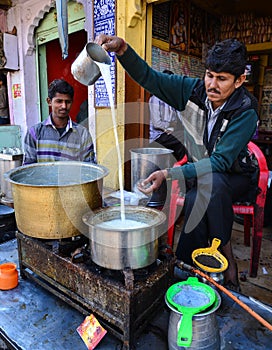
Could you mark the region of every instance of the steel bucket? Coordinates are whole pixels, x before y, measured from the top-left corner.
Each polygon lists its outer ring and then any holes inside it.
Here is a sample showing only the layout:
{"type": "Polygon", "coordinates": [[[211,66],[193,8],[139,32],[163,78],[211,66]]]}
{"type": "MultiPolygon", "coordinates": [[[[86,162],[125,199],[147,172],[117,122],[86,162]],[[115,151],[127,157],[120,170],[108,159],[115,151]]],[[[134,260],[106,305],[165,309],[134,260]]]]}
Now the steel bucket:
{"type": "MultiPolygon", "coordinates": [[[[165,148],[139,148],[130,150],[131,156],[131,187],[133,192],[139,180],[147,178],[152,172],[163,169],[168,168],[173,166],[175,159],[173,156],[173,151],[165,148]]],[[[158,190],[153,193],[147,204],[148,206],[153,207],[159,207],[163,206],[166,200],[169,189],[165,180],[158,190]]]]}
{"type": "Polygon", "coordinates": [[[83,220],[89,227],[88,237],[90,240],[90,250],[92,260],[98,265],[109,269],[118,270],[124,270],[125,268],[136,269],[148,266],[155,262],[158,256],[158,238],[165,232],[166,228],[164,224],[166,220],[165,214],[157,209],[137,206],[125,206],[125,220],[133,220],[133,221],[146,224],[145,227],[131,227],[121,228],[115,225],[106,227],[101,227],[101,223],[110,222],[111,220],[120,219],[120,207],[109,207],[101,210],[96,213],[87,213],[83,216],[83,220]]]}
{"type": "Polygon", "coordinates": [[[11,170],[4,174],[6,180],[11,183],[13,195],[16,221],[19,231],[29,236],[47,239],[60,239],[79,235],[87,232],[88,228],[82,221],[82,216],[87,210],[96,209],[102,206],[102,196],[103,178],[108,174],[108,170],[100,165],[84,162],[72,162],[61,162],[39,163],[22,166],[11,170]]]}
{"type": "Polygon", "coordinates": [[[71,71],[74,78],[81,83],[86,86],[94,84],[98,80],[101,75],[100,67],[95,62],[104,63],[110,65],[111,61],[110,57],[106,51],[99,45],[91,42],[91,43],[86,44],[84,48],[78,56],[71,66],[71,71]]]}
{"type": "Polygon", "coordinates": [[[8,156],[10,155],[6,155],[5,154],[6,158],[5,160],[4,155],[0,155],[0,187],[1,191],[0,198],[0,202],[6,205],[13,206],[12,188],[11,184],[4,179],[4,174],[10,170],[18,167],[22,165],[23,159],[23,155],[19,155],[13,156],[11,154],[9,158],[8,156]]]}
{"type": "MultiPolygon", "coordinates": [[[[189,348],[192,349],[197,350],[201,349],[206,350],[220,350],[220,334],[215,312],[217,311],[221,304],[221,298],[218,292],[215,289],[216,296],[216,300],[212,306],[208,309],[200,313],[194,315],[192,320],[193,334],[192,342],[189,348]]],[[[169,350],[175,350],[188,349],[188,347],[181,347],[177,345],[177,337],[178,331],[182,316],[182,314],[173,307],[168,301],[165,296],[165,301],[170,310],[170,314],[168,328],[168,346],[169,350]]]]}

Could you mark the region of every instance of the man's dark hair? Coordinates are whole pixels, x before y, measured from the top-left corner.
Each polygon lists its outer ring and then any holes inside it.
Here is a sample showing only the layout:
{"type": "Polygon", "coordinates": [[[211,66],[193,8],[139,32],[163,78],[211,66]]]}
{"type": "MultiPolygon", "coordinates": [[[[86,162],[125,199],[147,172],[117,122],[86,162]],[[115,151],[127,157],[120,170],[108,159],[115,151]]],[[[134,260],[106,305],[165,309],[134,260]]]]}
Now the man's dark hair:
{"type": "Polygon", "coordinates": [[[206,69],[213,71],[217,73],[224,72],[234,75],[236,80],[240,75],[244,74],[247,62],[247,50],[245,45],[237,40],[238,39],[227,39],[221,42],[216,43],[208,52],[205,65],[206,69]]]}
{"type": "Polygon", "coordinates": [[[56,93],[64,94],[68,94],[73,100],[74,94],[74,88],[66,81],[62,79],[54,79],[49,85],[48,92],[48,96],[50,99],[51,100],[55,97],[56,93]]]}
{"type": "Polygon", "coordinates": [[[169,74],[170,75],[174,74],[171,70],[165,69],[165,71],[164,69],[162,73],[169,74]]]}

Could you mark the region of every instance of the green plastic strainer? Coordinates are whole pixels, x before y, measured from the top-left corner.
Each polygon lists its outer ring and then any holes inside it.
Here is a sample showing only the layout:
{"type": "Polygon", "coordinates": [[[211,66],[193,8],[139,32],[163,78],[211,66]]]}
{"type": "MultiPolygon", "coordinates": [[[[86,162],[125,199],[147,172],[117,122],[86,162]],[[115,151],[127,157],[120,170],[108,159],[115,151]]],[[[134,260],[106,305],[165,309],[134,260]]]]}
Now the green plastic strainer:
{"type": "Polygon", "coordinates": [[[198,281],[197,277],[190,277],[185,281],[176,283],[169,288],[166,293],[166,297],[167,301],[179,311],[182,315],[181,321],[179,327],[177,337],[177,345],[180,347],[190,347],[192,342],[193,334],[193,326],[192,324],[194,315],[204,310],[213,305],[216,299],[216,294],[213,288],[205,284],[198,281]]]}

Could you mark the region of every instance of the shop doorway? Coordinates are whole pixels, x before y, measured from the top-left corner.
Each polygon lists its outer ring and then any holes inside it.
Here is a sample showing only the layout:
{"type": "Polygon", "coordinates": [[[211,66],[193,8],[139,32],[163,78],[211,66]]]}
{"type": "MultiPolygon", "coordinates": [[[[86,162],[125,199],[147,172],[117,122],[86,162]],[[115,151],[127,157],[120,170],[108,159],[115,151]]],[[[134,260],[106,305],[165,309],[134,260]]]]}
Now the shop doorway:
{"type": "MultiPolygon", "coordinates": [[[[45,44],[45,49],[47,72],[47,80],[48,84],[55,79],[64,79],[73,86],[75,91],[74,100],[70,113],[71,118],[76,122],[76,117],[79,112],[82,102],[88,98],[88,91],[87,86],[83,85],[74,79],[71,73],[71,66],[74,61],[78,55],[82,50],[86,44],[87,40],[87,34],[84,30],[76,32],[69,35],[69,55],[67,59],[63,60],[60,46],[58,38],[45,44]]],[[[47,96],[47,89],[42,89],[41,98],[42,96],[41,104],[46,103],[44,110],[48,109],[46,101],[47,96]]],[[[45,116],[45,119],[48,115],[48,112],[45,116]]]]}
{"type": "Polygon", "coordinates": [[[81,104],[88,99],[88,88],[75,80],[71,73],[71,65],[87,43],[87,33],[84,29],[85,14],[82,5],[69,0],[68,5],[69,22],[68,27],[69,31],[68,40],[69,45],[68,50],[68,57],[63,61],[59,38],[56,17],[56,9],[52,8],[49,13],[45,16],[36,32],[37,54],[37,67],[38,75],[37,77],[39,89],[40,105],[40,119],[45,120],[48,116],[50,112],[46,99],[48,95],[48,85],[52,80],[62,78],[69,82],[74,88],[75,92],[73,105],[70,114],[71,118],[75,121],[78,113],[79,113],[81,104]]]}

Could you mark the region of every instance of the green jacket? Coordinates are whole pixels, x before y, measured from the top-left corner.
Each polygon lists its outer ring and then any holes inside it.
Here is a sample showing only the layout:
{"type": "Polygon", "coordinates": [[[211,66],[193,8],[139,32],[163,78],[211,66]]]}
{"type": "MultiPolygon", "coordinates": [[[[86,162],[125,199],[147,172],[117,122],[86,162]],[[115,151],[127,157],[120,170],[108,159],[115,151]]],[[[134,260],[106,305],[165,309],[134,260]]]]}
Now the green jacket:
{"type": "Polygon", "coordinates": [[[254,96],[249,93],[246,88],[242,86],[234,91],[220,113],[209,140],[207,142],[207,109],[205,105],[206,96],[204,81],[200,79],[179,75],[169,75],[161,73],[153,69],[129,46],[127,50],[123,55],[118,57],[118,60],[131,77],[140,85],[152,94],[182,112],[182,119],[184,135],[184,144],[188,150],[191,162],[180,167],[169,169],[170,173],[173,179],[179,179],[183,176],[188,179],[212,172],[224,172],[237,171],[237,166],[234,171],[234,165],[240,164],[239,171],[247,171],[247,166],[244,166],[247,153],[247,145],[252,138],[256,130],[258,120],[257,107],[257,101],[254,96]],[[227,124],[226,129],[222,131],[222,124],[227,124]]]}

